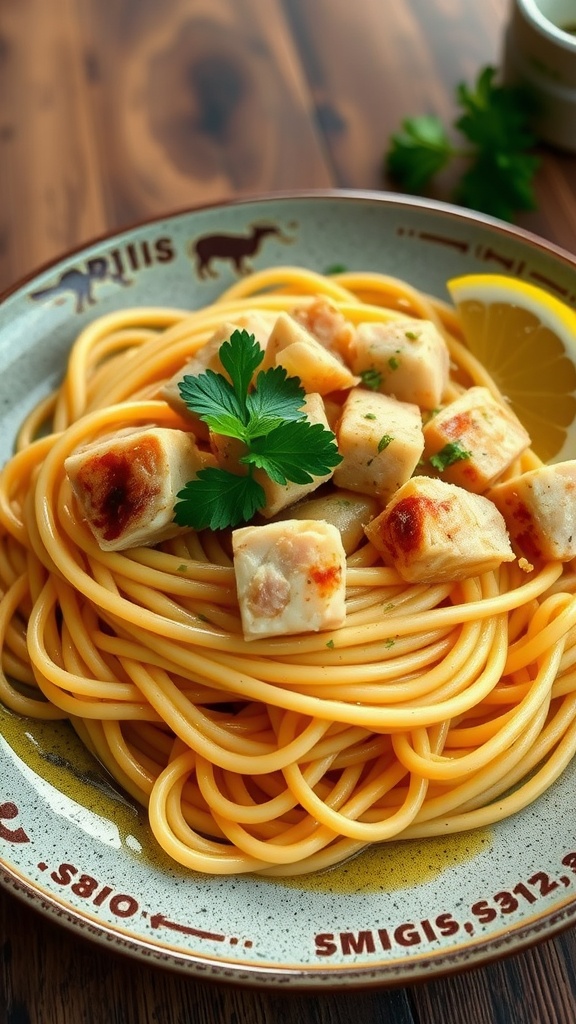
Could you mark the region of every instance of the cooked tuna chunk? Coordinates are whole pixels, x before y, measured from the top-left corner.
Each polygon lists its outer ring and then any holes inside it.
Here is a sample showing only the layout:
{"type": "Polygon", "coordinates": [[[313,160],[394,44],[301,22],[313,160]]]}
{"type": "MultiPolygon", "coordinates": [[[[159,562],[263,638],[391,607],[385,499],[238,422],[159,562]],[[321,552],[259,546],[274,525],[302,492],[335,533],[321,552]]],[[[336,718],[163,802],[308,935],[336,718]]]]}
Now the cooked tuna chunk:
{"type": "Polygon", "coordinates": [[[280,313],[273,328],[268,342],[263,368],[281,364],[289,376],[299,377],[306,392],[316,392],[322,395],[335,391],[348,389],[358,383],[358,379],[348,368],[340,357],[326,348],[303,326],[286,313],[280,313]]]}
{"type": "Polygon", "coordinates": [[[176,494],[204,467],[216,464],[213,456],[198,449],[192,434],[169,428],[152,427],[125,433],[87,446],[66,459],[65,468],[84,517],[101,548],[106,551],[118,551],[137,546],[149,546],[178,534],[182,530],[173,522],[176,494]]]}
{"type": "Polygon", "coordinates": [[[355,339],[352,345],[351,367],[354,372],[360,375],[367,386],[393,396],[402,401],[416,404],[424,409],[434,409],[439,405],[448,383],[449,369],[449,352],[445,341],[433,322],[415,319],[403,319],[386,322],[366,322],[358,325],[355,339]]]}
{"type": "Polygon", "coordinates": [[[237,591],[244,635],[247,640],[279,635],[339,628],[345,622],[345,554],[338,529],[326,522],[313,520],[287,520],[260,526],[248,526],[235,530],[232,535],[237,591]]]}
{"type": "Polygon", "coordinates": [[[476,493],[483,493],[502,475],[530,444],[530,437],[511,408],[495,399],[487,388],[475,385],[435,415],[424,427],[425,459],[430,460],[435,471],[441,474],[443,480],[456,484],[476,493]]]}
{"type": "Polygon", "coordinates": [[[541,467],[494,486],[487,495],[495,504],[503,515],[512,539],[523,555],[532,562],[543,560],[567,561],[576,557],[576,461],[572,460],[553,465],[541,467]]]}
{"type": "Polygon", "coordinates": [[[382,555],[387,564],[394,567],[406,581],[416,583],[428,583],[457,581],[495,569],[502,563],[515,560],[503,517],[493,503],[486,498],[440,480],[419,476],[413,478],[397,491],[385,510],[365,528],[366,535],[382,555]]]}
{"type": "Polygon", "coordinates": [[[358,387],[349,392],[337,430],[338,445],[343,461],[335,468],[334,479],[337,486],[370,495],[376,495],[382,504],[386,503],[396,490],[411,477],[423,452],[424,442],[419,408],[412,404],[400,402],[389,396],[358,387]]]}

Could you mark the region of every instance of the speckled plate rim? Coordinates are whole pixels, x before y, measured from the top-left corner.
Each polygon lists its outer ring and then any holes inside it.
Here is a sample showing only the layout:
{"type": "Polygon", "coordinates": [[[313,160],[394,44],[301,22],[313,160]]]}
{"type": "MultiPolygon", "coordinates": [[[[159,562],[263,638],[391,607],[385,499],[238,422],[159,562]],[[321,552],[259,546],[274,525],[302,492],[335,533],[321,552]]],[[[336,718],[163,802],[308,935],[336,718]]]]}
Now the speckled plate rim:
{"type": "Polygon", "coordinates": [[[382,961],[371,966],[318,968],[242,964],[183,952],[164,945],[155,945],[111,927],[86,914],[82,914],[21,877],[0,859],[0,885],[21,901],[74,934],[79,934],[90,942],[124,956],[179,973],[250,988],[294,988],[310,992],[343,987],[348,990],[370,988],[394,988],[454,975],[469,969],[476,969],[515,955],[538,944],[557,937],[576,923],[576,901],[568,898],[563,909],[534,916],[530,921],[506,928],[484,940],[470,942],[455,951],[422,953],[410,960],[382,961]]]}
{"type": "Polygon", "coordinates": [[[115,229],[93,236],[85,242],[65,250],[59,255],[40,264],[0,292],[0,304],[33,280],[97,245],[124,238],[139,229],[165,223],[202,212],[225,210],[238,207],[249,208],[263,203],[286,202],[294,200],[310,200],[314,201],[348,199],[382,204],[408,210],[423,210],[452,218],[457,222],[486,226],[505,237],[526,242],[545,253],[551,254],[576,271],[576,255],[554,243],[524,228],[506,222],[492,216],[442,201],[393,192],[353,189],[303,189],[299,190],[282,190],[255,194],[236,199],[227,198],[180,208],[143,219],[137,219],[122,228],[115,229]]]}
{"type": "MultiPolygon", "coordinates": [[[[240,964],[232,960],[187,952],[167,944],[148,942],[79,910],[33,882],[0,855],[0,883],[36,909],[89,939],[134,957],[190,974],[251,986],[289,986],[304,989],[320,989],[330,986],[360,987],[401,985],[486,964],[498,958],[516,953],[537,942],[549,939],[572,925],[576,916],[576,896],[567,896],[561,904],[505,926],[486,937],[476,937],[454,948],[427,951],[407,958],[374,961],[369,965],[279,966],[265,962],[240,964]]],[[[100,245],[114,243],[119,245],[136,231],[182,221],[201,212],[223,212],[231,208],[253,209],[262,204],[308,201],[317,202],[346,199],[380,204],[402,210],[436,214],[455,223],[487,228],[504,239],[526,242],[534,249],[560,262],[572,274],[576,274],[576,257],[562,249],[523,229],[444,203],[394,194],[352,190],[305,190],[266,194],[196,206],[146,220],[119,231],[111,231],[45,264],[14,284],[0,296],[0,305],[42,275],[53,273],[70,260],[79,260],[100,245]]],[[[562,294],[563,298],[576,306],[576,294],[562,294]]]]}

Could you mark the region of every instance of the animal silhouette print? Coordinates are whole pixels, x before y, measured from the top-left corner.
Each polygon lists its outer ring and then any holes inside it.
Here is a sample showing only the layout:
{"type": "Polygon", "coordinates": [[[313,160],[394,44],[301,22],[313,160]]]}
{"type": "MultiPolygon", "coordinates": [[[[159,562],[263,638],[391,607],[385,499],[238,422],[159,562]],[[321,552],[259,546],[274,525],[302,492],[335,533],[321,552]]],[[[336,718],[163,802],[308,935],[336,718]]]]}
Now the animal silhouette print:
{"type": "Polygon", "coordinates": [[[105,258],[100,257],[87,261],[85,270],[74,268],[63,272],[54,284],[31,293],[30,297],[37,302],[50,298],[58,298],[70,292],[75,298],[75,313],[83,313],[87,305],[93,305],[96,301],[93,291],[93,287],[96,282],[109,281],[126,286],[131,284],[118,269],[111,267],[105,258]]]}
{"type": "Polygon", "coordinates": [[[229,261],[238,274],[246,274],[253,270],[248,260],[259,252],[263,241],[268,236],[275,236],[283,242],[287,243],[291,240],[286,237],[278,226],[270,224],[252,225],[248,234],[214,234],[202,236],[194,243],[190,243],[190,257],[195,260],[198,276],[202,279],[219,276],[213,265],[213,261],[220,260],[229,261]]]}

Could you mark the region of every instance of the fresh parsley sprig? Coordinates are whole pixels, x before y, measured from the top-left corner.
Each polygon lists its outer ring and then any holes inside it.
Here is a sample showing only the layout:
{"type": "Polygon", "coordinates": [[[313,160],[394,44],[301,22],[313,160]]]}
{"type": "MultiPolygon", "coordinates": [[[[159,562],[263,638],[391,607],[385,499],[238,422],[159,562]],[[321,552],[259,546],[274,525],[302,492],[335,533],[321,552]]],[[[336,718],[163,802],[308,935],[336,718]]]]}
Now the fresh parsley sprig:
{"type": "Polygon", "coordinates": [[[216,433],[239,440],[242,450],[238,462],[247,469],[243,475],[216,466],[204,468],[178,493],[175,508],[175,522],[198,529],[221,529],[248,521],[264,506],[266,499],[264,488],[253,475],[255,469],[263,470],[274,483],[285,485],[289,482],[307,485],[314,477],[325,475],[341,461],[334,434],[322,425],[310,423],[303,410],[306,394],[298,377],[289,377],[283,367],[277,366],[259,372],[252,387],[252,380],[265,355],[253,336],[244,331],[234,331],[219,349],[220,362],[228,377],[209,369],[196,376],[186,375],[179,385],[180,394],[189,409],[216,433]]]}
{"type": "Polygon", "coordinates": [[[533,180],[540,162],[532,151],[536,141],[528,124],[534,108],[533,98],[521,87],[495,84],[495,68],[485,67],[472,88],[462,82],[456,89],[456,101],[462,112],[452,125],[467,140],[465,145],[453,144],[441,120],[433,115],[423,115],[406,119],[398,132],[393,134],[385,158],[385,168],[396,181],[409,192],[420,193],[425,191],[433,178],[456,158],[465,159],[467,167],[450,197],[460,204],[511,221],[516,211],[534,209],[536,205],[533,180]]]}

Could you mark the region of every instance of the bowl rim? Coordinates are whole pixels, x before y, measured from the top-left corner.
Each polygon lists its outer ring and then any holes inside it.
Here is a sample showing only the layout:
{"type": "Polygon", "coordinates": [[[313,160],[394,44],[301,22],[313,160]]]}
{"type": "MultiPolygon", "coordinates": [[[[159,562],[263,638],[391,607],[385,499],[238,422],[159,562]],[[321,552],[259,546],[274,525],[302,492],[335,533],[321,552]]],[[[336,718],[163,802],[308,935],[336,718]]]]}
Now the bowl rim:
{"type": "Polygon", "coordinates": [[[17,279],[0,292],[0,305],[26,285],[75,256],[79,256],[88,249],[147,227],[199,213],[278,201],[282,203],[293,200],[352,200],[370,202],[385,206],[420,210],[449,216],[460,222],[492,228],[501,234],[518,241],[526,243],[549,255],[554,256],[576,272],[576,254],[532,231],[484,213],[441,200],[386,190],[356,189],[321,189],[282,190],[250,194],[181,207],[148,217],[140,218],[123,226],[114,227],[96,235],[88,237],[82,242],[37,265],[17,279]]]}

